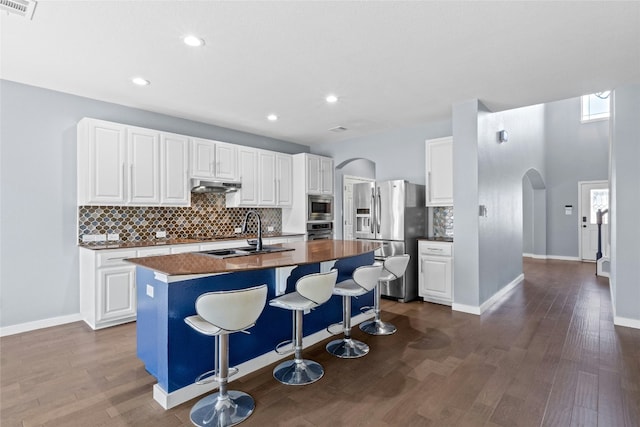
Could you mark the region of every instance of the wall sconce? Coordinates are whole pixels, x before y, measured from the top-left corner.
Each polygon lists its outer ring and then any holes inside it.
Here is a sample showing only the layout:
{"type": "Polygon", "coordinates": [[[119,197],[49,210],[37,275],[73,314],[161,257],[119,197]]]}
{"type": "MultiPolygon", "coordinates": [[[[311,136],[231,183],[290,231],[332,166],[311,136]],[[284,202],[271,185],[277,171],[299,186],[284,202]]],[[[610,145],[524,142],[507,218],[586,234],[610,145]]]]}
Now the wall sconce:
{"type": "Polygon", "coordinates": [[[497,134],[497,139],[499,143],[503,143],[508,141],[508,132],[505,130],[500,130],[497,134]]]}

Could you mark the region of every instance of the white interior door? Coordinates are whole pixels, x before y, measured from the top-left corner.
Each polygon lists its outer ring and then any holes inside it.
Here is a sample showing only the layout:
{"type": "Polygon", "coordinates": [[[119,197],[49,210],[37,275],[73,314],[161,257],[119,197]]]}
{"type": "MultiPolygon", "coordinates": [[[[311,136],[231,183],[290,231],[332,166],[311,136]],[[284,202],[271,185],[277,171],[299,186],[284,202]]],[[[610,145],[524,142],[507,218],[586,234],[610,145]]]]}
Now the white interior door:
{"type": "MultiPolygon", "coordinates": [[[[609,208],[609,198],[608,181],[579,182],[580,208],[579,214],[580,238],[580,256],[583,261],[596,261],[596,255],[598,251],[598,237],[597,214],[598,209],[604,210],[609,208]]],[[[603,257],[608,255],[608,222],[609,214],[603,215],[601,241],[603,257]]]]}
{"type": "Polygon", "coordinates": [[[353,219],[354,221],[353,202],[353,185],[358,183],[373,182],[373,179],[350,176],[343,176],[343,208],[342,212],[343,230],[343,240],[354,240],[353,219]]]}

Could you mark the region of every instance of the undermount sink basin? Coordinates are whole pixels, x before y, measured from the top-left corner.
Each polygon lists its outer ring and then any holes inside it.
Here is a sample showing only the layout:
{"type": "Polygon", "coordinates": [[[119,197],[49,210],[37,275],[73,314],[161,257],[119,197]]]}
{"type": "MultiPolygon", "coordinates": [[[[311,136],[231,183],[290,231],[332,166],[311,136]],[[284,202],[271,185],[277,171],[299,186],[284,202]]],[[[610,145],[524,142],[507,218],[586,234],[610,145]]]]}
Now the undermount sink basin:
{"type": "Polygon", "coordinates": [[[279,246],[263,246],[261,250],[257,250],[256,246],[248,246],[244,247],[227,249],[221,249],[198,252],[201,254],[221,259],[235,257],[281,252],[295,250],[292,248],[287,248],[279,246]]]}

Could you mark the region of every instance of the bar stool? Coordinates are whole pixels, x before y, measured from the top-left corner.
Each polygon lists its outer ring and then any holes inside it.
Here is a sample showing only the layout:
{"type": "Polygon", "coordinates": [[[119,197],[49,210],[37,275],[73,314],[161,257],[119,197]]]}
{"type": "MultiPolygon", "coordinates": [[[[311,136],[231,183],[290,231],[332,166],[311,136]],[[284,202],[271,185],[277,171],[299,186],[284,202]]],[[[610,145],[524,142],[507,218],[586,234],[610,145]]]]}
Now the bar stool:
{"type": "Polygon", "coordinates": [[[270,300],[269,305],[293,311],[293,336],[291,341],[286,341],[276,346],[276,353],[285,354],[279,350],[284,344],[293,343],[294,347],[294,359],[285,361],[275,367],[273,373],[274,378],[285,385],[304,385],[312,383],[320,379],[324,373],[322,366],[317,362],[305,359],[301,357],[303,334],[303,311],[315,308],[329,300],[332,295],[337,278],[338,270],[332,270],[326,273],[309,274],[297,280],[295,291],[270,300]]]}
{"type": "Polygon", "coordinates": [[[190,419],[195,426],[214,426],[218,427],[235,425],[243,421],[250,416],[256,406],[252,396],[240,391],[227,391],[229,372],[229,334],[237,332],[249,333],[245,329],[253,327],[266,305],[267,285],[262,285],[250,288],[232,291],[221,291],[204,293],[197,298],[195,305],[197,315],[191,316],[184,319],[186,323],[198,332],[216,338],[216,350],[217,354],[214,360],[214,369],[199,376],[196,380],[196,384],[204,384],[214,381],[219,381],[219,391],[207,396],[196,403],[190,413],[190,419]]]}
{"type": "MultiPolygon", "coordinates": [[[[362,331],[371,335],[389,335],[394,333],[398,330],[393,324],[382,321],[380,317],[381,283],[377,283],[375,291],[374,307],[375,319],[362,322],[359,326],[362,331]]],[[[377,282],[389,282],[400,278],[404,275],[410,259],[410,255],[405,254],[388,257],[383,261],[383,270],[377,282]]]]}
{"type": "Polygon", "coordinates": [[[329,353],[341,358],[357,358],[366,355],[369,351],[369,346],[361,341],[352,339],[350,335],[351,325],[351,297],[355,297],[366,294],[375,287],[381,274],[382,268],[381,264],[358,267],[353,273],[352,278],[336,284],[333,293],[343,297],[343,318],[342,322],[344,335],[343,339],[334,340],[327,344],[326,348],[329,353]]]}

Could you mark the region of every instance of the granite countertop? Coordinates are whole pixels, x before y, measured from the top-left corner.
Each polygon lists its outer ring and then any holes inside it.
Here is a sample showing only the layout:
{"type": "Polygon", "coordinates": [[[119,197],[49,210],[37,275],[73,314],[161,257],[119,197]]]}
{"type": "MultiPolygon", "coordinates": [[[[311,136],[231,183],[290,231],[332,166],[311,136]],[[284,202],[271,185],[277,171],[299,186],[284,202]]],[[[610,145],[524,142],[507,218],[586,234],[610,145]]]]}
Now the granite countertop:
{"type": "Polygon", "coordinates": [[[293,249],[288,251],[221,259],[200,253],[190,253],[127,259],[127,261],[142,267],[170,276],[222,273],[266,269],[315,263],[345,258],[372,252],[380,247],[380,243],[372,242],[333,240],[313,240],[315,241],[297,242],[284,244],[280,246],[293,249]]]}
{"type": "MultiPolygon", "coordinates": [[[[186,244],[195,244],[220,241],[249,240],[258,238],[256,234],[233,234],[235,235],[213,236],[191,236],[188,238],[165,238],[149,240],[143,240],[127,242],[117,242],[83,243],[79,243],[78,246],[84,248],[93,250],[114,249],[124,249],[133,248],[152,247],[173,245],[186,244]]],[[[294,233],[281,232],[277,233],[263,233],[263,239],[268,238],[281,237],[304,236],[304,233],[294,233]]]]}

